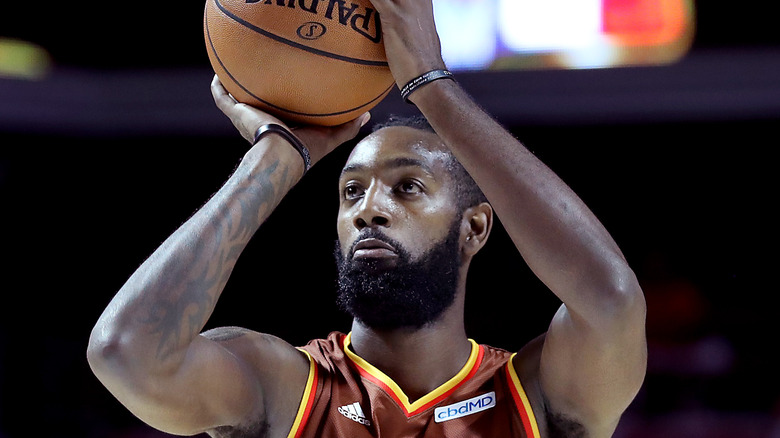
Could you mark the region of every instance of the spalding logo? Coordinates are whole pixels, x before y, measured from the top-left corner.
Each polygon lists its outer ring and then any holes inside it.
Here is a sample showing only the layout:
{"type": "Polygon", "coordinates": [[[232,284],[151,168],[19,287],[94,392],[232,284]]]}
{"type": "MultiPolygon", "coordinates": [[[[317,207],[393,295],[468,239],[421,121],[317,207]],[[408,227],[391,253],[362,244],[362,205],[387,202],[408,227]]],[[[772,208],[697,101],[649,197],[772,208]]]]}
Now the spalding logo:
{"type": "Polygon", "coordinates": [[[300,26],[296,31],[298,36],[304,39],[309,40],[315,40],[324,35],[327,30],[323,24],[316,22],[307,22],[300,26]]]}
{"type": "MultiPolygon", "coordinates": [[[[381,41],[381,25],[378,13],[374,9],[354,3],[347,4],[347,0],[244,0],[248,4],[258,3],[264,5],[272,5],[289,8],[296,8],[310,13],[320,18],[336,21],[339,25],[347,26],[362,36],[377,44],[381,41]]],[[[320,38],[325,31],[325,26],[320,23],[311,21],[298,28],[298,34],[301,38],[310,39],[320,38]],[[320,27],[307,27],[317,23],[320,27]],[[321,32],[317,37],[317,32],[321,32]]]]}

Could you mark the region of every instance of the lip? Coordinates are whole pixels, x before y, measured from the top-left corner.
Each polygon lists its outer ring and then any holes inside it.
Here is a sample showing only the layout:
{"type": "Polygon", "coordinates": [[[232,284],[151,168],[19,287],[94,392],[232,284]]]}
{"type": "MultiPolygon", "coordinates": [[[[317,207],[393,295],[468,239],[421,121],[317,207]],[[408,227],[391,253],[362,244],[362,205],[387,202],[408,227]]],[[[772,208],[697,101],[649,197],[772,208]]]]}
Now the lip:
{"type": "Polygon", "coordinates": [[[370,258],[378,258],[397,257],[396,249],[388,243],[375,238],[369,238],[359,241],[355,246],[353,252],[353,259],[370,258]]]}

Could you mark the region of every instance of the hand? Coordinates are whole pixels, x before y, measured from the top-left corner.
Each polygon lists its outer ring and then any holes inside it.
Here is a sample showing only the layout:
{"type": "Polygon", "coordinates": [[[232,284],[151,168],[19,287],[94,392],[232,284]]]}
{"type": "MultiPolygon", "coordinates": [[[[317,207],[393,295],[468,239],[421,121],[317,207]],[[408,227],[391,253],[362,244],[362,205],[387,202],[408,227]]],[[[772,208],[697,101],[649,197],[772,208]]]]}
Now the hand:
{"type": "Polygon", "coordinates": [[[370,114],[366,113],[354,120],[337,126],[331,127],[309,125],[301,126],[291,129],[283,122],[277,118],[254,107],[237,101],[224,87],[215,74],[211,84],[211,92],[217,106],[230,120],[244,138],[251,143],[254,139],[255,133],[260,126],[270,123],[275,123],[290,129],[303,143],[309,150],[311,157],[312,165],[345,142],[355,137],[360,129],[370,118],[370,114]]]}
{"type": "Polygon", "coordinates": [[[380,14],[384,43],[389,65],[399,88],[403,87],[406,83],[425,72],[446,67],[441,55],[441,46],[439,37],[435,27],[432,0],[370,0],[380,14]]]}

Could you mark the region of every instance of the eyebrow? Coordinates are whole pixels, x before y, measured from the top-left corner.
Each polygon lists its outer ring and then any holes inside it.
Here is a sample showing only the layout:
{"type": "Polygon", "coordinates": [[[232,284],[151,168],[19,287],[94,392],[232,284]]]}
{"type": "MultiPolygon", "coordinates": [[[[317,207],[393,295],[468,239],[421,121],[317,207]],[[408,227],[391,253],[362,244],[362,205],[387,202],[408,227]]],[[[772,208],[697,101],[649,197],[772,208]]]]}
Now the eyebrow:
{"type": "MultiPolygon", "coordinates": [[[[434,174],[430,166],[423,161],[415,158],[405,157],[400,157],[391,159],[382,162],[379,167],[393,168],[410,167],[419,167],[425,172],[432,176],[434,174]]],[[[362,164],[348,164],[342,169],[341,174],[342,176],[347,173],[364,171],[369,167],[362,164]]]]}

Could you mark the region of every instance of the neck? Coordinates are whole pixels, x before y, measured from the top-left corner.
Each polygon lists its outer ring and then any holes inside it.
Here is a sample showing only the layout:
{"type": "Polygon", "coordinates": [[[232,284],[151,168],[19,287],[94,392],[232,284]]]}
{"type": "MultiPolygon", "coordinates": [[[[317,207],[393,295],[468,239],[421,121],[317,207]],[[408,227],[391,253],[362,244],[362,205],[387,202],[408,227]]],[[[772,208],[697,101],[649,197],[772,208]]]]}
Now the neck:
{"type": "Polygon", "coordinates": [[[378,330],[367,326],[356,320],[352,323],[351,347],[355,353],[390,377],[404,392],[412,403],[440,386],[457,374],[466,363],[471,352],[471,345],[466,335],[463,319],[463,293],[457,295],[455,302],[445,312],[439,320],[420,329],[403,328],[390,330],[378,330]]]}

